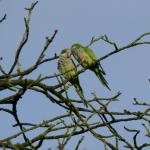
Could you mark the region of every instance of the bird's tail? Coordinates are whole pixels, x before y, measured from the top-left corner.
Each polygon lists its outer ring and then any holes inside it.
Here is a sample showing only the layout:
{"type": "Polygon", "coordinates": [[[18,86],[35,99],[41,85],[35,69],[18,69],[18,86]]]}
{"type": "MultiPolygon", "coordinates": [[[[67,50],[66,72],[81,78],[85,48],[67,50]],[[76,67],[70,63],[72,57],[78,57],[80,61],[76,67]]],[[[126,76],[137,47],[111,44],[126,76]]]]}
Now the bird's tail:
{"type": "Polygon", "coordinates": [[[93,70],[100,81],[107,89],[111,90],[109,86],[108,87],[108,82],[107,81],[104,77],[103,72],[100,72],[102,71],[98,68],[94,69],[93,70]]]}
{"type": "Polygon", "coordinates": [[[77,93],[81,99],[83,103],[87,108],[88,106],[88,104],[84,96],[83,92],[82,87],[81,87],[78,79],[76,79],[72,82],[75,82],[73,84],[77,93]]]}

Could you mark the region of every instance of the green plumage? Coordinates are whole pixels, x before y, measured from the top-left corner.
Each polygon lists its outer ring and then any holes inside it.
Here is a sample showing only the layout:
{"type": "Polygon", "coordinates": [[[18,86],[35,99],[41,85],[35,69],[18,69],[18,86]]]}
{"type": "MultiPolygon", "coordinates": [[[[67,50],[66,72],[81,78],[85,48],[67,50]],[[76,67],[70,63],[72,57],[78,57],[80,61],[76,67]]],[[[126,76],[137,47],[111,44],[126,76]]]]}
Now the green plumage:
{"type": "Polygon", "coordinates": [[[108,83],[104,77],[105,73],[104,71],[99,68],[99,64],[94,62],[98,59],[97,58],[95,54],[92,49],[91,49],[87,47],[85,47],[80,44],[74,44],[73,46],[72,44],[71,51],[71,52],[75,58],[81,65],[84,69],[85,68],[89,67],[90,70],[94,72],[102,84],[110,90],[109,85],[108,87],[108,83]]]}
{"type": "Polygon", "coordinates": [[[88,107],[87,102],[84,97],[83,91],[80,85],[79,80],[77,75],[76,77],[77,73],[77,69],[75,65],[75,64],[71,58],[70,52],[69,51],[71,50],[67,49],[65,49],[61,51],[61,53],[59,57],[58,64],[58,68],[59,72],[63,75],[64,78],[69,80],[72,85],[74,86],[76,91],[83,102],[83,103],[87,108],[87,105],[88,107]]]}

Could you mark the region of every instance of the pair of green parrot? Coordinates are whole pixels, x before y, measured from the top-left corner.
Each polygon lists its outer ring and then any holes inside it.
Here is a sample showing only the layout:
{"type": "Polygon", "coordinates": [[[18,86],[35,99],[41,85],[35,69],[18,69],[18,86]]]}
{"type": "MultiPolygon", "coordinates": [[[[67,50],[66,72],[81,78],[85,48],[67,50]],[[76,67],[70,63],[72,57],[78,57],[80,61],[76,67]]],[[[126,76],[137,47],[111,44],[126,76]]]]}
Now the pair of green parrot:
{"type": "Polygon", "coordinates": [[[76,91],[83,102],[83,103],[87,108],[88,106],[88,105],[83,93],[82,87],[80,86],[79,79],[77,75],[77,68],[74,62],[71,57],[72,54],[74,57],[80,65],[84,68],[90,67],[87,69],[89,69],[95,73],[95,74],[98,78],[102,84],[110,90],[108,83],[104,77],[105,73],[102,68],[100,70],[99,63],[94,62],[98,59],[97,58],[95,54],[91,48],[90,50],[90,48],[77,43],[72,45],[71,48],[67,48],[62,50],[59,57],[58,64],[58,68],[59,72],[63,75],[64,78],[69,80],[70,83],[74,86],[76,91]]]}

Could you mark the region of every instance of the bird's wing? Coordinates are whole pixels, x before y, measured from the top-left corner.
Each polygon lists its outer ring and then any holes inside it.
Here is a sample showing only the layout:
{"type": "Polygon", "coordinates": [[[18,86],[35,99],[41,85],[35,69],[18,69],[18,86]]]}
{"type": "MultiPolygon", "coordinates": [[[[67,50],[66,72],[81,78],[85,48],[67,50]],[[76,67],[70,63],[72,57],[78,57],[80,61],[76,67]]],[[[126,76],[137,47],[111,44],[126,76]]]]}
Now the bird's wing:
{"type": "Polygon", "coordinates": [[[97,58],[95,54],[92,49],[91,49],[87,47],[84,48],[84,49],[87,54],[89,55],[92,60],[97,60],[97,58]]]}

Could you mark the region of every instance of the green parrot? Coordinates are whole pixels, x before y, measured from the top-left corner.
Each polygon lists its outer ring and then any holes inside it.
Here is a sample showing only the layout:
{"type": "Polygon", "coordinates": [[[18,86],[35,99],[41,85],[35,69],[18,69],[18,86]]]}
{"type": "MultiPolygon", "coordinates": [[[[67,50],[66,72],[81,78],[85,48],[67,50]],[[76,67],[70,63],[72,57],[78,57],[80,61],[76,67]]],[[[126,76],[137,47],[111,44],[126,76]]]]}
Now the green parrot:
{"type": "Polygon", "coordinates": [[[77,69],[74,62],[71,57],[71,50],[69,49],[63,49],[60,54],[58,62],[58,68],[59,72],[63,75],[64,78],[69,80],[70,83],[74,86],[76,91],[83,102],[83,104],[87,107],[88,107],[87,102],[85,99],[82,88],[81,88],[78,77],[77,75],[76,77],[77,73],[77,69]]]}
{"type": "Polygon", "coordinates": [[[108,85],[108,83],[104,77],[105,73],[102,68],[100,70],[99,65],[99,63],[95,63],[94,65],[94,63],[97,59],[96,55],[95,54],[92,49],[91,49],[88,47],[86,47],[78,43],[74,44],[71,47],[71,52],[74,57],[79,63],[84,68],[88,68],[86,67],[90,66],[89,69],[94,72],[102,84],[110,90],[111,90],[108,85]]]}

